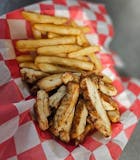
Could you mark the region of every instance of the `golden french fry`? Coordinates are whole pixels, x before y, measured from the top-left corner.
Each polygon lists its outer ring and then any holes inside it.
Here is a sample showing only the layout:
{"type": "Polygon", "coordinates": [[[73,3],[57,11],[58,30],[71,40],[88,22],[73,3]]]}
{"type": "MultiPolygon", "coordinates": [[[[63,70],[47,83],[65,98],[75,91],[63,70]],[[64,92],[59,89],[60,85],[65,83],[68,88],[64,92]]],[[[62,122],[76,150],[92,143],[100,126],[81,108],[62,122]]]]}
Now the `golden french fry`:
{"type": "Polygon", "coordinates": [[[83,33],[87,33],[91,30],[90,29],[88,26],[80,26],[80,27],[83,32],[83,33]]]}
{"type": "Polygon", "coordinates": [[[57,66],[52,64],[44,63],[41,63],[37,64],[37,66],[41,71],[49,73],[60,73],[69,71],[74,72],[78,71],[77,70],[69,68],[57,66]]]}
{"type": "Polygon", "coordinates": [[[77,25],[75,21],[71,21],[70,25],[74,27],[78,27],[81,31],[82,30],[83,33],[88,33],[90,30],[91,29],[87,26],[79,26],[78,23],[77,25]]]}
{"type": "Polygon", "coordinates": [[[93,53],[99,51],[100,47],[99,49],[99,46],[94,45],[92,46],[88,46],[90,47],[83,48],[80,50],[73,52],[69,53],[68,56],[68,57],[73,58],[80,56],[85,56],[91,54],[89,53],[93,53]]]}
{"type": "Polygon", "coordinates": [[[77,43],[78,45],[86,47],[89,46],[89,43],[84,34],[79,34],[81,35],[77,36],[77,43]]]}
{"type": "Polygon", "coordinates": [[[59,16],[55,17],[57,16],[42,15],[37,13],[24,11],[23,10],[22,14],[25,19],[34,23],[47,23],[60,24],[64,24],[69,20],[67,18],[63,17],[57,17],[59,16]]]}
{"type": "Polygon", "coordinates": [[[60,35],[55,33],[49,32],[48,34],[48,38],[53,38],[61,36],[60,35]]]}
{"type": "Polygon", "coordinates": [[[32,32],[35,39],[41,39],[42,38],[41,33],[41,32],[37,30],[33,27],[32,28],[32,32]]]}
{"type": "Polygon", "coordinates": [[[41,47],[37,49],[37,53],[40,55],[56,55],[56,56],[60,54],[64,54],[79,50],[80,48],[81,50],[81,47],[77,45],[71,45],[67,44],[69,45],[59,45],[49,46],[41,47]]]}
{"type": "Polygon", "coordinates": [[[21,40],[17,41],[16,46],[17,49],[24,49],[22,48],[26,49],[36,48],[34,49],[36,49],[40,47],[52,45],[67,44],[75,44],[76,42],[76,37],[74,36],[66,36],[68,37],[63,37],[48,39],[31,40],[21,40]]]}
{"type": "Polygon", "coordinates": [[[68,35],[80,35],[81,34],[81,30],[79,28],[65,25],[61,25],[47,24],[34,24],[34,28],[40,31],[52,32],[57,34],[68,35]]]}
{"type": "Polygon", "coordinates": [[[39,69],[34,63],[30,62],[23,62],[19,64],[19,67],[22,68],[28,68],[36,70],[40,70],[39,69]]]}
{"type": "Polygon", "coordinates": [[[91,62],[93,62],[93,63],[98,71],[100,72],[102,70],[102,66],[100,61],[97,56],[93,53],[91,53],[87,56],[90,58],[91,62]]]}
{"type": "Polygon", "coordinates": [[[24,52],[22,53],[27,52],[33,52],[37,50],[34,48],[18,48],[16,49],[20,52],[24,52]]]}
{"type": "Polygon", "coordinates": [[[16,59],[19,63],[24,62],[33,62],[34,60],[34,56],[30,55],[19,55],[21,56],[17,56],[16,59]]]}
{"type": "Polygon", "coordinates": [[[78,25],[73,19],[70,23],[71,26],[74,27],[78,27],[78,25]]]}
{"type": "Polygon", "coordinates": [[[77,37],[77,44],[81,46],[88,46],[89,44],[89,43],[84,34],[85,33],[89,32],[89,28],[87,27],[78,26],[73,20],[71,23],[71,24],[73,27],[77,27],[84,33],[82,33],[78,36],[77,37]]]}
{"type": "Polygon", "coordinates": [[[50,56],[37,56],[35,60],[35,63],[47,63],[59,65],[68,66],[73,68],[77,68],[85,70],[92,70],[94,66],[91,62],[87,62],[75,59],[67,58],[60,57],[50,56]]]}
{"type": "Polygon", "coordinates": [[[84,61],[90,62],[89,58],[85,56],[81,56],[73,58],[76,59],[84,61]]]}

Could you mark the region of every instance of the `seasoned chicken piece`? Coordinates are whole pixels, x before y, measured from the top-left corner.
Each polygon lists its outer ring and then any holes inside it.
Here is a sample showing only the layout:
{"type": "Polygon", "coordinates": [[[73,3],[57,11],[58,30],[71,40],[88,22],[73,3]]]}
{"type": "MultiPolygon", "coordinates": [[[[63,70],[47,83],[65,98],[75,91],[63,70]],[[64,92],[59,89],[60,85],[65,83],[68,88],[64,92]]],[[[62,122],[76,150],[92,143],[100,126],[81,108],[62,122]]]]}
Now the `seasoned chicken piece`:
{"type": "Polygon", "coordinates": [[[111,122],[115,123],[120,121],[120,114],[119,110],[114,110],[110,111],[107,111],[107,114],[111,122]]]}
{"type": "Polygon", "coordinates": [[[79,83],[80,81],[81,73],[76,72],[78,73],[73,73],[73,82],[79,83]]]}
{"type": "Polygon", "coordinates": [[[41,89],[43,89],[47,92],[52,90],[56,88],[62,84],[63,83],[61,79],[62,74],[61,73],[59,74],[54,74],[46,77],[38,81],[37,86],[41,89]]]}
{"type": "Polygon", "coordinates": [[[73,74],[70,72],[65,72],[61,77],[63,83],[66,84],[71,81],[73,81],[73,74]]]}
{"type": "MultiPolygon", "coordinates": [[[[88,72],[84,74],[86,74],[91,78],[91,79],[95,84],[98,89],[105,94],[110,96],[114,96],[118,93],[117,92],[116,88],[112,85],[112,81],[107,76],[103,75],[98,75],[95,73],[90,73],[92,74],[89,73],[89,76],[88,74],[88,72]]],[[[84,77],[85,75],[82,76],[84,77]]]]}
{"type": "Polygon", "coordinates": [[[112,106],[109,102],[105,101],[101,96],[101,101],[103,106],[106,111],[111,111],[115,110],[114,106],[112,106]]]}
{"type": "Polygon", "coordinates": [[[102,80],[104,83],[108,83],[112,84],[112,80],[108,77],[109,76],[103,75],[102,80]]]}
{"type": "Polygon", "coordinates": [[[53,95],[49,97],[49,103],[50,107],[57,109],[59,105],[61,100],[64,96],[66,93],[66,86],[62,85],[57,91],[57,92],[53,94],[53,95]]]}
{"type": "Polygon", "coordinates": [[[59,136],[61,140],[68,143],[70,140],[70,132],[72,125],[74,114],[75,109],[74,107],[71,113],[70,113],[65,122],[63,125],[63,128],[60,132],[60,136],[59,136]]]}
{"type": "Polygon", "coordinates": [[[75,139],[75,145],[77,145],[83,142],[85,138],[88,134],[94,130],[94,124],[92,123],[88,123],[85,128],[84,132],[75,139]]]}
{"type": "MultiPolygon", "coordinates": [[[[83,84],[84,88],[85,86],[88,93],[88,98],[86,99],[90,100],[91,104],[94,106],[95,110],[96,111],[98,116],[100,117],[100,121],[99,122],[101,123],[96,123],[100,125],[101,124],[103,129],[105,130],[101,130],[103,135],[106,136],[110,136],[111,134],[111,125],[105,110],[101,102],[100,96],[98,92],[98,88],[97,90],[96,85],[90,78],[84,78],[81,83],[82,86],[83,84]]],[[[96,128],[98,127],[97,125],[96,128]]],[[[84,98],[86,98],[85,96],[84,98]]]]}
{"type": "Polygon", "coordinates": [[[94,123],[94,127],[101,133],[105,136],[107,137],[110,136],[111,133],[109,132],[108,131],[104,123],[104,122],[99,116],[97,112],[98,111],[90,111],[89,114],[91,122],[94,123]]]}
{"type": "Polygon", "coordinates": [[[115,101],[116,100],[114,100],[109,96],[106,95],[102,93],[101,94],[100,92],[101,96],[102,103],[104,107],[107,112],[108,118],[109,116],[110,121],[116,123],[114,122],[119,122],[120,120],[120,114],[119,110],[118,105],[115,101]]]}
{"type": "Polygon", "coordinates": [[[19,70],[21,71],[20,72],[23,80],[29,83],[33,83],[44,77],[48,75],[49,74],[44,73],[44,72],[31,69],[27,68],[23,68],[19,70]]]}
{"type": "Polygon", "coordinates": [[[35,114],[37,115],[37,120],[39,124],[40,129],[44,131],[44,130],[48,129],[49,125],[48,127],[48,122],[47,118],[50,114],[49,103],[48,98],[48,94],[43,90],[39,90],[37,93],[37,99],[35,104],[34,107],[35,114]]]}
{"type": "Polygon", "coordinates": [[[109,83],[105,83],[104,81],[100,80],[99,83],[99,88],[101,92],[109,96],[115,96],[117,94],[117,90],[116,89],[113,85],[109,83]]]}
{"type": "MultiPolygon", "coordinates": [[[[61,102],[59,106],[54,117],[53,124],[50,130],[51,130],[51,131],[55,136],[59,136],[61,131],[65,130],[63,128],[65,125],[65,123],[69,123],[71,122],[72,125],[72,122],[70,121],[69,120],[70,118],[69,117],[73,110],[75,110],[75,106],[77,102],[79,95],[79,86],[78,84],[73,82],[69,82],[67,86],[67,91],[65,95],[61,101],[61,102]]],[[[63,139],[65,139],[64,136],[63,139]]]]}
{"type": "Polygon", "coordinates": [[[61,78],[64,84],[66,84],[71,81],[78,83],[79,83],[80,79],[80,73],[77,73],[65,72],[62,76],[61,78]]]}
{"type": "Polygon", "coordinates": [[[76,139],[78,137],[84,132],[86,124],[86,119],[88,115],[88,112],[86,107],[85,104],[84,100],[80,99],[78,102],[78,104],[77,104],[74,116],[72,128],[71,133],[71,137],[72,139],[76,139]]]}

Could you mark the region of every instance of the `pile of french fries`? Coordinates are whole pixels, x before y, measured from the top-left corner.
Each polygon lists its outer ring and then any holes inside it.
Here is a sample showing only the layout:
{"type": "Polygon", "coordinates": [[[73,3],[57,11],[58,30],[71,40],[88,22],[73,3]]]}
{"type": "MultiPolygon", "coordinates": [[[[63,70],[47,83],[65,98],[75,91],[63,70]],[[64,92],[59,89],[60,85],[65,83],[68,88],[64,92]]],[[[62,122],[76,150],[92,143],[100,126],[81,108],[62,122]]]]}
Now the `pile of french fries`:
{"type": "Polygon", "coordinates": [[[24,53],[16,58],[19,64],[22,79],[29,85],[31,93],[36,96],[36,102],[34,106],[35,115],[40,128],[40,129],[44,131],[48,129],[50,132],[61,140],[67,143],[72,141],[76,145],[83,142],[86,136],[95,129],[96,129],[105,136],[111,136],[111,122],[114,123],[119,121],[120,117],[118,106],[112,97],[116,95],[117,91],[113,85],[111,80],[106,76],[101,74],[102,66],[100,61],[95,53],[100,51],[100,47],[97,45],[90,45],[85,35],[90,29],[86,26],[78,26],[74,21],[64,17],[51,16],[38,14],[38,13],[23,11],[22,14],[25,19],[30,22],[34,39],[22,40],[18,40],[16,44],[17,51],[24,53]]]}

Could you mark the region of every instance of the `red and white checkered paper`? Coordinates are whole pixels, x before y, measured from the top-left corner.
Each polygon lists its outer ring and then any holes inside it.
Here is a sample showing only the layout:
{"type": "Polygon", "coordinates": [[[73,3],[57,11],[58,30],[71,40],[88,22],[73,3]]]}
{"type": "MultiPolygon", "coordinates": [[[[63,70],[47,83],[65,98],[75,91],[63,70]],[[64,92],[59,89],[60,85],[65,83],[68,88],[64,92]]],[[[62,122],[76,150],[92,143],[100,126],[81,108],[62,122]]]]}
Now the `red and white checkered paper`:
{"type": "Polygon", "coordinates": [[[64,0],[53,0],[51,1],[46,1],[28,6],[23,8],[6,14],[0,17],[0,159],[5,160],[59,160],[117,160],[129,139],[140,117],[140,81],[134,78],[120,78],[114,69],[114,65],[120,63],[113,60],[113,55],[109,50],[109,44],[113,36],[113,29],[111,21],[107,14],[107,12],[104,5],[100,4],[93,4],[82,1],[64,0]],[[31,117],[30,113],[35,102],[34,98],[31,97],[27,87],[22,81],[20,76],[18,64],[15,59],[16,56],[21,54],[15,49],[15,44],[16,40],[21,39],[32,38],[30,23],[24,20],[21,14],[21,10],[28,10],[51,15],[65,16],[75,20],[80,25],[89,25],[92,31],[86,35],[91,43],[100,44],[103,50],[98,55],[102,62],[103,66],[103,73],[109,76],[112,80],[118,91],[118,94],[115,98],[118,103],[121,114],[121,119],[119,123],[112,124],[112,128],[113,132],[111,137],[105,138],[97,132],[95,132],[90,136],[87,137],[83,144],[76,147],[69,144],[66,144],[53,137],[48,131],[44,132],[41,131],[31,117]]]}

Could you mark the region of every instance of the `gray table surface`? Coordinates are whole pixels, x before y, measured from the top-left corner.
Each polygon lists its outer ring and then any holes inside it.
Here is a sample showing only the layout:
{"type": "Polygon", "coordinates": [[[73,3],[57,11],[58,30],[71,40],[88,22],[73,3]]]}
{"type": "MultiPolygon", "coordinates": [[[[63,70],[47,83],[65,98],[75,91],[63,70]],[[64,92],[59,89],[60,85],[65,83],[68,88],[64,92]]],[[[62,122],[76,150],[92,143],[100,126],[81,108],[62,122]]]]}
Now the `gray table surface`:
{"type": "MultiPolygon", "coordinates": [[[[140,78],[140,52],[140,10],[139,8],[140,4],[140,0],[110,0],[112,1],[104,0],[91,0],[89,1],[96,2],[101,2],[105,4],[112,19],[115,27],[115,33],[116,31],[115,37],[112,42],[111,44],[111,48],[118,53],[124,62],[125,65],[124,70],[119,70],[120,74],[122,75],[126,75],[135,77],[140,78]]],[[[139,123],[136,129],[129,142],[125,148],[121,156],[120,160],[140,160],[140,155],[139,151],[140,145],[140,134],[139,136],[140,128],[140,123],[139,123]]],[[[15,9],[40,1],[41,0],[0,0],[0,15],[15,9]]]]}

